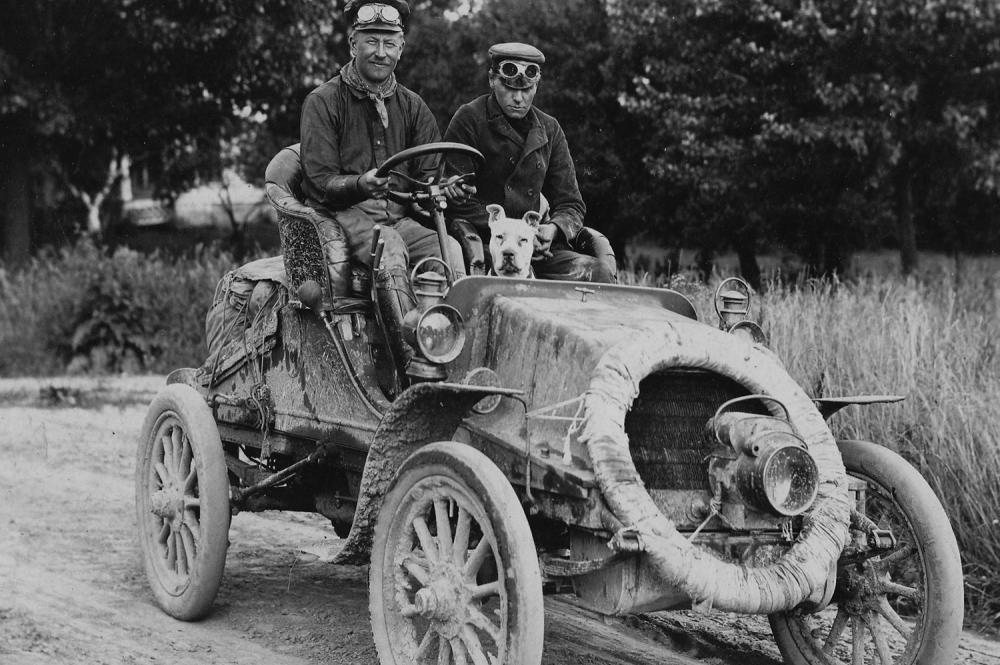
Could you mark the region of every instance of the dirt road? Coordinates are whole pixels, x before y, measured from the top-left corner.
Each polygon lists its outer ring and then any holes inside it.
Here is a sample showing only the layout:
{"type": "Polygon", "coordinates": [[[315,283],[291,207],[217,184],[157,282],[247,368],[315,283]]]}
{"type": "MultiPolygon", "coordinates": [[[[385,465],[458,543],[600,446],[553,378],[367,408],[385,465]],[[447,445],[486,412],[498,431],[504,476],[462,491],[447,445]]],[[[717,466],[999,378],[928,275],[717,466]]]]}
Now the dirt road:
{"type": "MultiPolygon", "coordinates": [[[[378,665],[368,622],[366,568],[331,565],[328,561],[340,543],[319,516],[286,513],[240,514],[233,519],[225,578],[212,615],[200,623],[183,623],[170,619],[154,605],[141,569],[134,533],[133,471],[136,439],[148,401],[163,384],[162,377],[110,381],[0,381],[0,664],[143,664],[198,665],[249,664],[287,665],[313,663],[378,665]]],[[[664,613],[625,619],[605,619],[574,606],[570,597],[557,596],[546,598],[545,665],[674,665],[700,663],[755,665],[780,662],[765,623],[753,618],[664,613]]],[[[959,662],[980,665],[1000,665],[1000,644],[969,636],[963,642],[959,662]]]]}

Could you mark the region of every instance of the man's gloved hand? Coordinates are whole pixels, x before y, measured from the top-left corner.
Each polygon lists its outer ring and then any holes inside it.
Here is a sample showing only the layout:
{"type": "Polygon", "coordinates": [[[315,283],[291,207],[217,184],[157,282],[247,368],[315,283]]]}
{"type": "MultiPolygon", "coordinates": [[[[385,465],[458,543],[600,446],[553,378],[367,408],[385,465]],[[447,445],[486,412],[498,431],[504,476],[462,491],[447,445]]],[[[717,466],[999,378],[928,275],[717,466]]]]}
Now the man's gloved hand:
{"type": "Polygon", "coordinates": [[[376,176],[376,169],[371,169],[358,177],[358,187],[364,194],[371,198],[382,198],[387,194],[389,187],[388,188],[389,178],[387,177],[381,178],[376,176]]]}
{"type": "Polygon", "coordinates": [[[449,202],[463,202],[476,193],[476,187],[473,185],[457,181],[462,177],[457,175],[446,179],[442,184],[442,189],[449,202]]]}
{"type": "Polygon", "coordinates": [[[555,224],[549,223],[539,225],[535,236],[534,245],[534,249],[531,261],[536,262],[552,256],[551,247],[552,243],[555,238],[558,228],[555,224]]]}

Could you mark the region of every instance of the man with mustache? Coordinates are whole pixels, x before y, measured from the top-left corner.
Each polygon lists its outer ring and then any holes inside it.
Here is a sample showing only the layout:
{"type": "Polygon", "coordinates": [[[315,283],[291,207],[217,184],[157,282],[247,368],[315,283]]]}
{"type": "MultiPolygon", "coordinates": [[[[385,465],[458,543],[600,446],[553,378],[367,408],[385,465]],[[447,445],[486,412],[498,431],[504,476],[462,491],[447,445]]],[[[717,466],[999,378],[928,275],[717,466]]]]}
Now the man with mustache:
{"type": "MultiPolygon", "coordinates": [[[[376,280],[378,303],[389,329],[393,353],[403,367],[413,355],[399,333],[405,313],[416,305],[408,283],[408,268],[430,255],[441,258],[437,234],[408,216],[405,207],[385,197],[390,187],[389,178],[376,177],[376,168],[402,149],[440,140],[439,128],[427,105],[417,94],[396,82],[394,70],[405,48],[404,21],[409,15],[409,6],[404,0],[350,0],[344,10],[351,27],[348,34],[352,60],[335,76],[312,91],[303,102],[300,130],[303,189],[307,204],[328,220],[318,223],[320,236],[324,238],[323,223],[339,223],[346,235],[352,259],[364,264],[370,263],[374,225],[380,225],[384,249],[376,280]]],[[[435,173],[437,158],[433,155],[421,160],[413,160],[399,167],[409,169],[409,175],[423,181],[435,173]]],[[[457,278],[464,275],[460,246],[452,237],[448,260],[457,278]]],[[[450,200],[464,194],[460,187],[445,188],[450,200]]],[[[393,182],[393,190],[408,191],[406,183],[393,182]]]]}
{"type": "MultiPolygon", "coordinates": [[[[530,45],[515,42],[495,44],[488,51],[490,92],[462,106],[457,110],[445,132],[445,140],[467,144],[481,151],[487,160],[477,174],[476,195],[448,208],[452,234],[460,238],[470,264],[482,259],[482,245],[489,243],[487,204],[500,204],[511,218],[520,218],[529,210],[544,211],[543,201],[547,201],[549,217],[540,224],[536,236],[533,268],[536,276],[543,278],[603,282],[616,282],[615,270],[607,261],[575,251],[599,234],[582,227],[586,208],[581,196],[565,134],[557,120],[533,106],[545,57],[540,50],[530,45]]],[[[452,168],[462,173],[472,171],[472,163],[461,156],[450,156],[452,168]]]]}

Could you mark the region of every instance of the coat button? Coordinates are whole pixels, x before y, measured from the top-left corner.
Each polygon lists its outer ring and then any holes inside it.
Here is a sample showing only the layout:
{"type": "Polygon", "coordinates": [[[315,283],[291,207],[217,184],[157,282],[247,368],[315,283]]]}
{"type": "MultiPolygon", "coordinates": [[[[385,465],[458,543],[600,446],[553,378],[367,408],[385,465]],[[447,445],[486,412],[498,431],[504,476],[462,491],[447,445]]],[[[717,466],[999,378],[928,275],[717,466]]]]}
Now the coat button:
{"type": "Polygon", "coordinates": [[[541,164],[540,162],[536,162],[536,169],[540,169],[541,168],[541,164]]]}
{"type": "Polygon", "coordinates": [[[534,195],[534,191],[533,189],[529,189],[528,191],[528,195],[529,197],[534,195]]]}

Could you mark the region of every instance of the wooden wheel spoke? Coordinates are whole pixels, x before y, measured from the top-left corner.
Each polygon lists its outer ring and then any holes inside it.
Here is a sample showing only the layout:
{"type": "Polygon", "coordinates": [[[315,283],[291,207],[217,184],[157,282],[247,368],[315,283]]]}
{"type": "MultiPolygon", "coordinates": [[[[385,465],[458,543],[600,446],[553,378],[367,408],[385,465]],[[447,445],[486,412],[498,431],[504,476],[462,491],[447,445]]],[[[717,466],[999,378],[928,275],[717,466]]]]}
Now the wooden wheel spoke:
{"type": "Polygon", "coordinates": [[[408,556],[403,562],[403,566],[408,573],[422,585],[426,586],[429,576],[429,572],[425,566],[426,560],[412,556],[408,556]]]}
{"type": "Polygon", "coordinates": [[[184,508],[189,509],[200,508],[200,500],[198,497],[186,496],[184,498],[184,508]]]}
{"type": "Polygon", "coordinates": [[[849,616],[845,608],[838,606],[838,610],[823,647],[824,652],[830,654],[838,643],[847,625],[849,616]]]}
{"type": "Polygon", "coordinates": [[[472,589],[472,599],[476,600],[480,600],[487,597],[498,596],[502,588],[500,581],[499,580],[488,583],[477,585],[472,589]]]}
{"type": "Polygon", "coordinates": [[[433,500],[437,531],[437,540],[441,560],[447,559],[452,550],[453,543],[448,511],[448,503],[444,498],[438,497],[433,500]]]}
{"type": "Polygon", "coordinates": [[[882,557],[878,561],[881,568],[886,568],[908,558],[917,552],[916,546],[910,545],[905,545],[897,549],[882,557]]]}
{"type": "Polygon", "coordinates": [[[183,530],[178,529],[175,536],[176,546],[176,565],[178,574],[183,575],[189,575],[192,570],[192,565],[193,558],[192,554],[187,551],[187,543],[184,539],[183,534],[183,530]]]}
{"type": "Polygon", "coordinates": [[[910,634],[910,627],[906,623],[891,606],[886,598],[882,597],[879,601],[878,612],[898,633],[906,639],[908,639],[910,634]]]}
{"type": "Polygon", "coordinates": [[[162,457],[162,463],[167,469],[168,473],[172,472],[174,468],[173,462],[174,460],[174,445],[172,435],[173,427],[170,431],[164,432],[161,437],[162,457]]]}
{"type": "Polygon", "coordinates": [[[422,638],[418,648],[415,660],[417,662],[423,661],[428,655],[437,635],[433,628],[429,627],[422,638]]]}
{"type": "Polygon", "coordinates": [[[470,555],[464,566],[463,571],[464,576],[468,579],[474,579],[476,574],[485,561],[487,556],[493,551],[489,541],[484,535],[470,555]]]}
{"type": "Polygon", "coordinates": [[[195,467],[192,463],[193,457],[193,452],[189,438],[185,436],[182,441],[181,454],[179,462],[179,470],[183,473],[187,473],[189,478],[195,467]]]}
{"type": "Polygon", "coordinates": [[[461,640],[468,652],[468,654],[474,665],[489,665],[488,659],[481,643],[474,631],[470,626],[467,625],[462,628],[460,635],[461,640]]]}
{"type": "Polygon", "coordinates": [[[458,515],[453,545],[452,558],[455,563],[462,563],[468,553],[469,538],[471,526],[471,515],[462,506],[458,506],[458,515]]]}
{"type": "Polygon", "coordinates": [[[851,617],[852,641],[852,648],[851,665],[864,665],[865,649],[865,628],[862,619],[858,616],[851,617]]]}
{"type": "Polygon", "coordinates": [[[429,529],[423,516],[418,516],[413,521],[413,527],[425,556],[430,560],[434,562],[438,561],[438,549],[433,537],[430,533],[429,529]]]}
{"type": "Polygon", "coordinates": [[[184,552],[186,556],[189,569],[193,568],[195,558],[197,554],[197,544],[192,531],[185,525],[180,528],[181,541],[183,545],[184,552]]]}
{"type": "Polygon", "coordinates": [[[882,665],[892,665],[892,656],[886,636],[882,630],[881,623],[876,614],[872,613],[868,617],[866,621],[869,631],[874,641],[877,656],[882,665]]]}
{"type": "Polygon", "coordinates": [[[157,537],[157,542],[161,545],[166,545],[171,532],[171,528],[169,523],[165,519],[162,523],[159,533],[157,537]]]}
{"type": "Polygon", "coordinates": [[[167,542],[166,563],[169,568],[176,571],[177,563],[177,538],[176,533],[172,529],[168,535],[167,542]]]}
{"type": "Polygon", "coordinates": [[[450,642],[442,638],[439,640],[438,665],[448,665],[451,661],[451,649],[450,642]]]}
{"type": "Polygon", "coordinates": [[[192,542],[195,552],[201,543],[200,527],[200,523],[198,519],[194,514],[192,510],[185,513],[185,520],[182,527],[192,542]]]}
{"type": "Polygon", "coordinates": [[[191,465],[184,480],[183,490],[186,494],[193,493],[197,486],[197,470],[195,465],[191,465]]]}
{"type": "Polygon", "coordinates": [[[179,476],[181,473],[181,462],[185,436],[182,427],[176,426],[171,429],[172,465],[179,476]]]}
{"type": "Polygon", "coordinates": [[[162,462],[155,462],[154,469],[161,488],[165,486],[169,483],[170,477],[169,472],[162,462]]]}
{"type": "Polygon", "coordinates": [[[918,589],[893,582],[886,580],[880,584],[882,593],[899,595],[911,600],[918,602],[922,602],[922,595],[918,589]]]}
{"type": "Polygon", "coordinates": [[[487,615],[477,608],[469,608],[469,617],[468,622],[479,630],[487,634],[495,644],[500,644],[501,632],[501,628],[492,622],[487,615]]]}
{"type": "Polygon", "coordinates": [[[467,665],[468,662],[464,645],[462,641],[458,638],[451,638],[449,641],[455,665],[467,665]]]}

